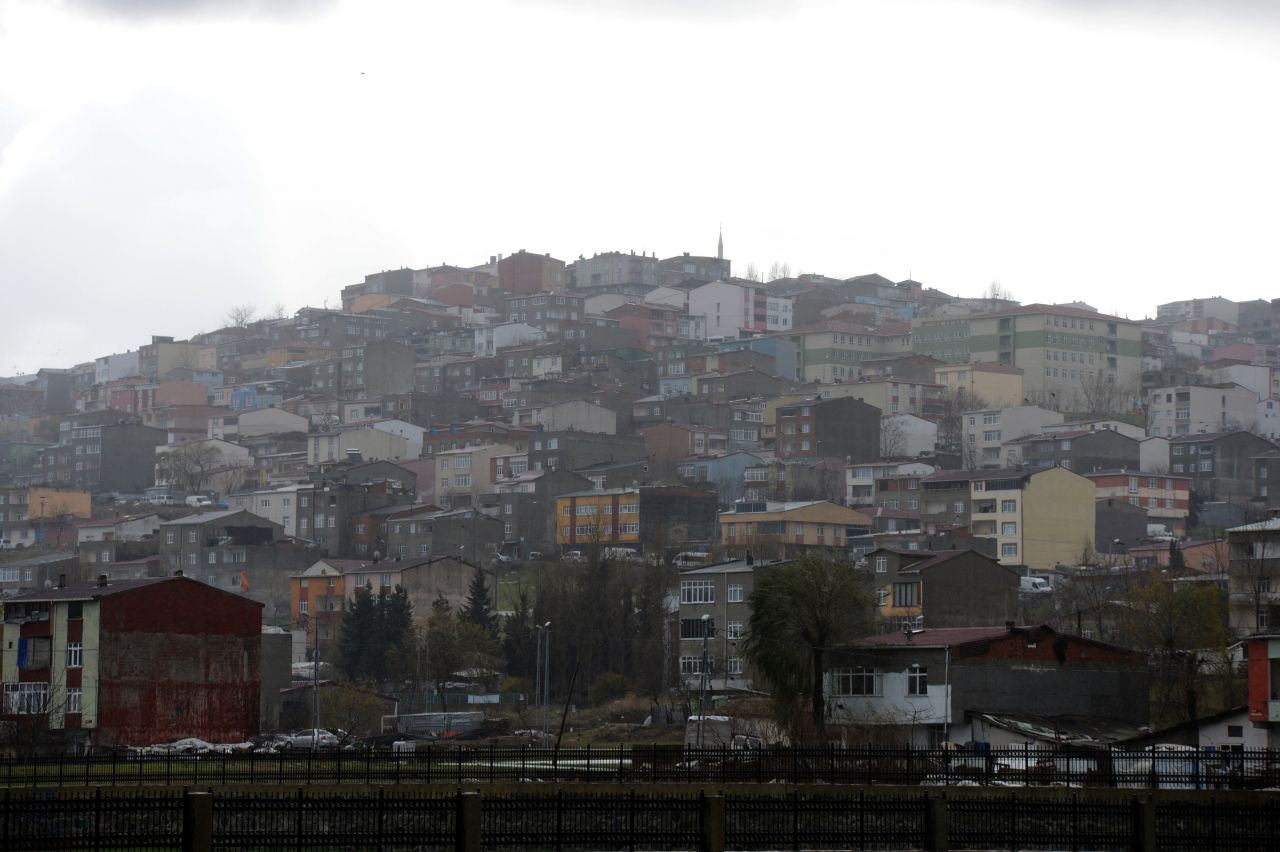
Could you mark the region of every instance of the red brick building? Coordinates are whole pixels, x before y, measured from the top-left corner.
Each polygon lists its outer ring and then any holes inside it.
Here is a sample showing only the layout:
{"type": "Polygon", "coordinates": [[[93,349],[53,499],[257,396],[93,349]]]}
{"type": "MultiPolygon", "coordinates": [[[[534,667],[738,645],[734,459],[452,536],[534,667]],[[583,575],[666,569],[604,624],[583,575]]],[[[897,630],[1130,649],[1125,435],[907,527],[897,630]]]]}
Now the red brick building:
{"type": "Polygon", "coordinates": [[[261,652],[261,604],[183,576],[109,581],[104,575],[94,582],[77,583],[13,597],[5,601],[0,679],[3,683],[3,716],[11,721],[46,718],[55,740],[78,749],[167,742],[190,736],[216,742],[241,742],[258,732],[261,652]]]}

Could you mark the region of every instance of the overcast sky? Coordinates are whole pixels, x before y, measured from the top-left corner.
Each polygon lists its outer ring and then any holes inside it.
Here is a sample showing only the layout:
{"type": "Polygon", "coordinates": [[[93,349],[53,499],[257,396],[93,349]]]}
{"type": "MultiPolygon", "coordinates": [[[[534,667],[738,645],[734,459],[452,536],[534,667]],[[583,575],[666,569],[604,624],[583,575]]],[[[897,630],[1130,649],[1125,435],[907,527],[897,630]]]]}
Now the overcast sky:
{"type": "Polygon", "coordinates": [[[895,0],[884,2],[633,0],[462,3],[102,0],[57,3],[0,0],[0,376],[73,363],[147,343],[151,334],[187,335],[216,327],[232,305],[335,305],[341,287],[382,268],[471,265],[524,247],[566,259],[605,250],[713,254],[719,225],[737,272],[783,260],[796,270],[842,277],[871,272],[975,296],[996,279],[1022,302],[1081,300],[1136,319],[1163,301],[1204,294],[1241,299],[1280,296],[1277,201],[1280,197],[1280,12],[1268,0],[1041,0],[895,0]]]}

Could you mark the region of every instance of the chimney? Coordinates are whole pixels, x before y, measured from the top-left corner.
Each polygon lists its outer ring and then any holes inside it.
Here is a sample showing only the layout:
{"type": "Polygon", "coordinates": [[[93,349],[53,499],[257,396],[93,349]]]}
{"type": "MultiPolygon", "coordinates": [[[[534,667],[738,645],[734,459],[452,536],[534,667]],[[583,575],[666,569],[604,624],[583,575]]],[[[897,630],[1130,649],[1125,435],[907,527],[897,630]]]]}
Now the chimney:
{"type": "Polygon", "coordinates": [[[180,577],[184,576],[183,570],[181,568],[174,570],[174,571],[172,576],[176,577],[180,577]]]}
{"type": "Polygon", "coordinates": [[[1005,626],[1008,632],[1012,633],[1015,629],[1015,621],[1006,621],[1005,626]]]}
{"type": "Polygon", "coordinates": [[[62,589],[66,588],[67,577],[65,573],[58,575],[57,588],[62,589]]]}
{"type": "Polygon", "coordinates": [[[99,574],[97,578],[97,583],[98,587],[106,587],[108,584],[108,574],[99,574]]]}

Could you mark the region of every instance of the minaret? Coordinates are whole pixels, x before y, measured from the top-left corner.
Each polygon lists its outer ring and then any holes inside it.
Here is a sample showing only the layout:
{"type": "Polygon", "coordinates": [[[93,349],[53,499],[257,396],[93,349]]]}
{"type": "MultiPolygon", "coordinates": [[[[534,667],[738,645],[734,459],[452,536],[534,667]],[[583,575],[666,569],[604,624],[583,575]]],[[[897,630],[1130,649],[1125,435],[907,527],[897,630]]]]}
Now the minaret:
{"type": "Polygon", "coordinates": [[[717,249],[717,259],[724,259],[723,236],[723,231],[722,226],[720,228],[717,249]]]}

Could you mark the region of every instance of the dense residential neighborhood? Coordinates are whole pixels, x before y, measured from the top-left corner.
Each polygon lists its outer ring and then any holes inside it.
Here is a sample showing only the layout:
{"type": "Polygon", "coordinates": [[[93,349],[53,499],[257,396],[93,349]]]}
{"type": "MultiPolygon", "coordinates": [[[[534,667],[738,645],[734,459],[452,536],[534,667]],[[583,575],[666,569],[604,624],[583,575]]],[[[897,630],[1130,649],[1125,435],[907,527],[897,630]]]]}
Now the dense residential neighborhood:
{"type": "Polygon", "coordinates": [[[567,261],[524,249],[480,264],[376,271],[315,306],[261,317],[254,306],[230,307],[222,327],[184,340],[149,334],[132,350],[0,380],[0,583],[5,627],[0,659],[5,742],[78,753],[193,737],[232,743],[318,722],[374,737],[392,720],[468,707],[520,715],[556,702],[575,713],[631,694],[645,701],[659,727],[712,712],[764,718],[790,742],[851,736],[914,745],[1030,742],[1042,734],[1103,747],[1139,742],[1210,719],[1237,718],[1221,748],[1280,747],[1280,493],[1280,302],[1208,298],[1158,305],[1151,320],[1108,316],[1083,303],[1022,305],[1000,292],[972,298],[881,276],[735,275],[721,243],[713,256],[604,252],[567,261]]]}

